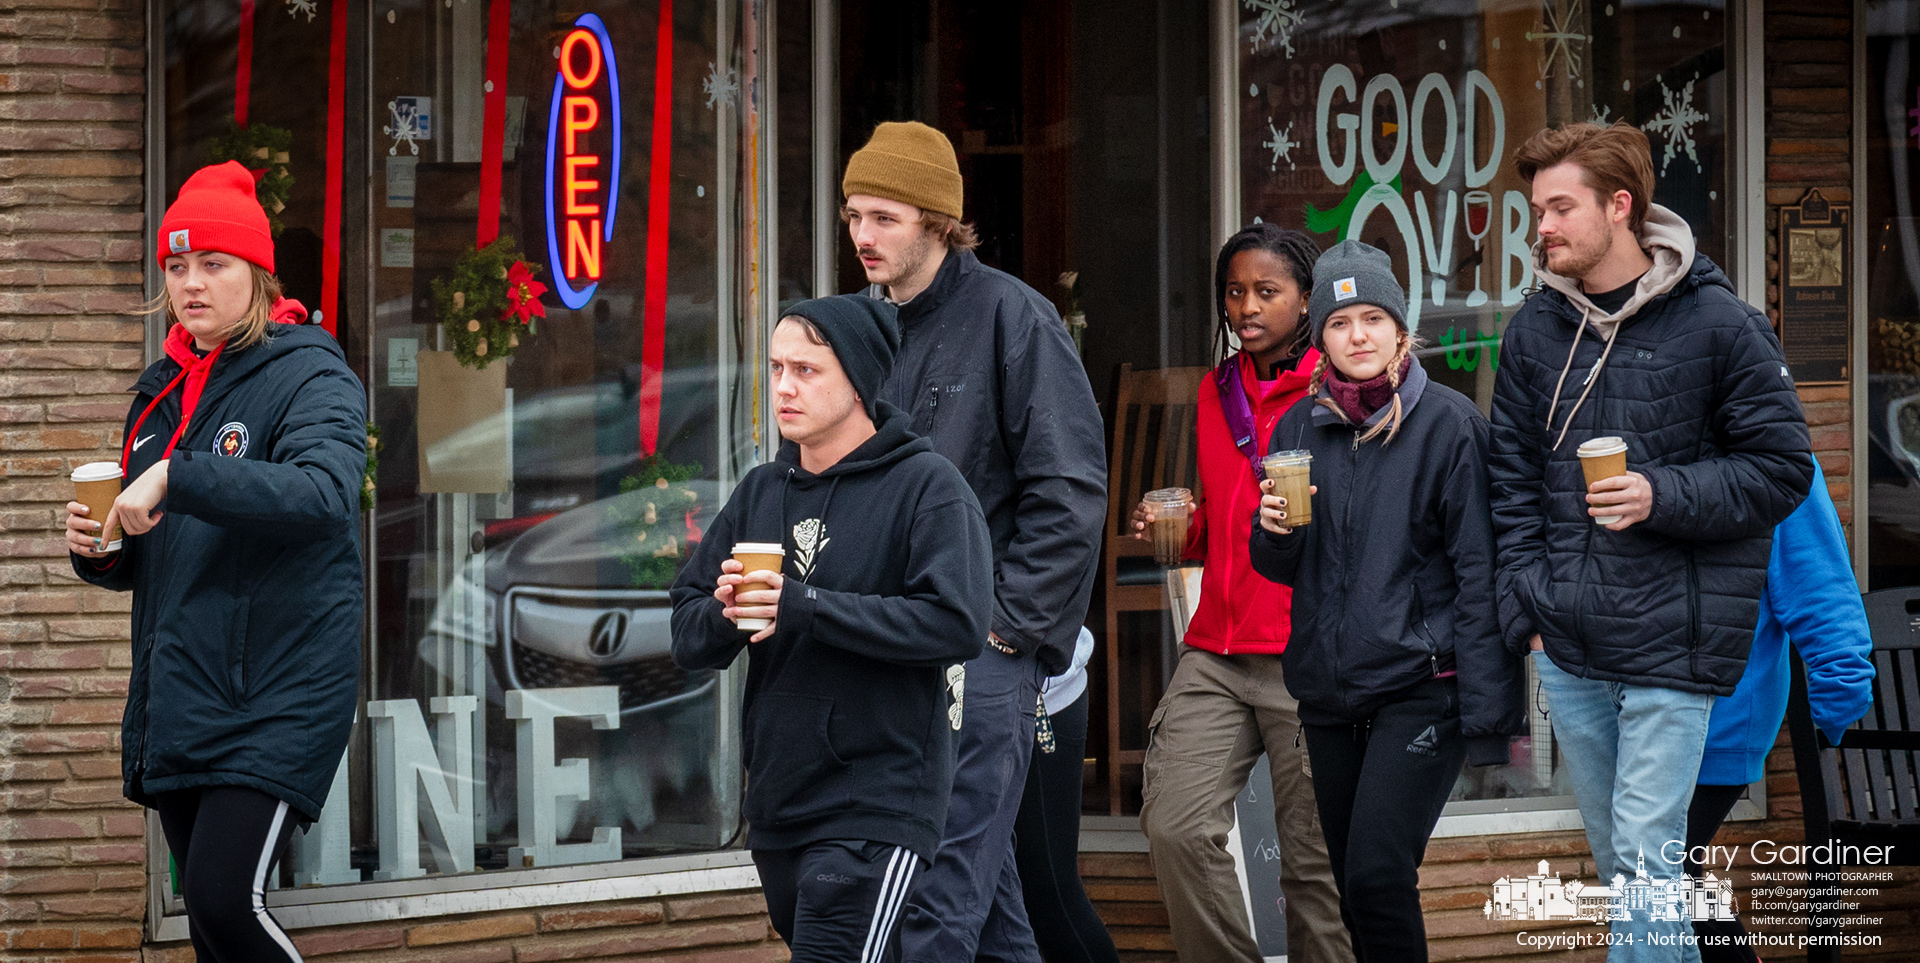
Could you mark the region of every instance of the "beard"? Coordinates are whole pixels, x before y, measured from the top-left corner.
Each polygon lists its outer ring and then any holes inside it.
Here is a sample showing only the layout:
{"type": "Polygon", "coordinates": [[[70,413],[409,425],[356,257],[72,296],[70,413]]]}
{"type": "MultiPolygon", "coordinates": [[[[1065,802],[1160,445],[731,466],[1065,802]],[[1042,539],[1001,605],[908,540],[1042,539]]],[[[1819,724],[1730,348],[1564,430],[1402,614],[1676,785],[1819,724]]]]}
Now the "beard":
{"type": "Polygon", "coordinates": [[[866,257],[883,257],[881,264],[866,271],[868,282],[876,284],[890,286],[916,276],[925,266],[934,252],[934,237],[930,232],[920,231],[914,241],[903,248],[896,257],[890,257],[875,248],[857,250],[857,256],[866,257]]]}
{"type": "Polygon", "coordinates": [[[1602,231],[1595,240],[1583,243],[1569,238],[1565,246],[1557,250],[1549,249],[1548,267],[1557,274],[1577,281],[1581,280],[1607,259],[1611,252],[1613,241],[1612,231],[1602,231]]]}

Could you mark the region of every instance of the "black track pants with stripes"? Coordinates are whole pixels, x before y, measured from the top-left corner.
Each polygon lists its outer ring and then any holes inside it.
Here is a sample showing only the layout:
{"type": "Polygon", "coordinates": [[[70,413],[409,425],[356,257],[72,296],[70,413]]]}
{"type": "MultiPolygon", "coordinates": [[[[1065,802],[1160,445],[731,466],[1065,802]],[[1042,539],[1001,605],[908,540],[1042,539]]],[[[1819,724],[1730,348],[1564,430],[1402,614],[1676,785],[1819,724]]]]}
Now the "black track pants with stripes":
{"type": "Polygon", "coordinates": [[[921,861],[911,852],[895,845],[859,840],[828,840],[793,849],[752,851],[773,925],[791,949],[791,963],[881,963],[899,957],[897,924],[901,908],[921,861]]]}
{"type": "Polygon", "coordinates": [[[303,958],[263,904],[263,893],[269,872],[283,854],[299,818],[285,802],[251,788],[223,786],[161,793],[155,799],[163,830],[179,870],[182,893],[186,903],[191,940],[200,963],[298,963],[303,958]]]}

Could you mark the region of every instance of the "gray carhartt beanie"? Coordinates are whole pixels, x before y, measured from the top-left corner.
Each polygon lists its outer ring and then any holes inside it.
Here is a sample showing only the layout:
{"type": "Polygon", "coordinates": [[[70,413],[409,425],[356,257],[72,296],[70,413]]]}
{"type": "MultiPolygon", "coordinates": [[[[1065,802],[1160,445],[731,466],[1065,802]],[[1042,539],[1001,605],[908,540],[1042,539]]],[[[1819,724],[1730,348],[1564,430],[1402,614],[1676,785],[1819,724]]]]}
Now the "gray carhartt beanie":
{"type": "Polygon", "coordinates": [[[1383,308],[1402,329],[1406,329],[1407,296],[1392,272],[1391,260],[1385,251],[1360,241],[1349,239],[1340,242],[1320,255],[1313,269],[1314,285],[1308,304],[1311,342],[1315,348],[1324,350],[1323,333],[1327,318],[1335,311],[1353,304],[1371,304],[1383,308]]]}

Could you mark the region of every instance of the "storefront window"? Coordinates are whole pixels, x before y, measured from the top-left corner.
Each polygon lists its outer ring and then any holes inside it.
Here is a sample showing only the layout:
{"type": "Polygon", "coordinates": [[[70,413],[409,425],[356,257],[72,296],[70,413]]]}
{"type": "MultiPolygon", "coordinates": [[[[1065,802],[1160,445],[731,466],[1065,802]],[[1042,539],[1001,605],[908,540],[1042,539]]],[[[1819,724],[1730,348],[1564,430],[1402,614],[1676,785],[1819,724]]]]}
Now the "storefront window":
{"type": "MultiPolygon", "coordinates": [[[[1426,346],[1418,353],[1430,376],[1489,407],[1503,329],[1536,282],[1528,248],[1535,236],[1526,187],[1513,167],[1512,156],[1533,130],[1580,121],[1633,122],[1649,135],[1657,181],[1654,199],[1690,222],[1702,253],[1728,266],[1727,22],[1721,3],[1605,4],[1566,0],[1519,4],[1483,3],[1347,3],[1296,10],[1261,3],[1242,5],[1237,41],[1239,165],[1243,220],[1262,219],[1313,233],[1324,246],[1353,236],[1387,250],[1409,289],[1408,320],[1426,346]]],[[[1571,794],[1536,683],[1528,736],[1514,741],[1511,765],[1465,771],[1453,795],[1457,802],[1571,794]]]]}
{"type": "Polygon", "coordinates": [[[1862,200],[1868,241],[1862,263],[1867,272],[1867,364],[1864,382],[1867,447],[1855,455],[1855,472],[1864,471],[1867,499],[1867,590],[1920,585],[1920,202],[1920,148],[1914,121],[1920,108],[1920,75],[1913,58],[1920,49],[1920,3],[1892,0],[1867,6],[1867,62],[1865,166],[1868,184],[1862,200]]]}
{"type": "MultiPolygon", "coordinates": [[[[330,44],[332,8],[172,0],[165,6],[164,191],[238,143],[247,166],[292,179],[279,210],[278,262],[290,295],[327,312],[368,390],[379,459],[364,530],[369,582],[363,713],[325,814],[294,848],[280,882],[309,885],[580,864],[731,849],[741,836],[737,674],[681,671],[670,659],[668,586],[739,476],[766,455],[761,340],[777,305],[813,293],[810,22],[804,5],[786,5],[777,31],[765,6],[709,0],[615,0],[589,9],[522,0],[395,0],[352,11],[344,56],[330,44]],[[525,324],[480,352],[444,314],[479,242],[495,234],[520,254],[547,288],[525,324]],[[328,165],[330,105],[346,129],[336,166],[328,165]],[[505,26],[506,58],[489,58],[505,26]],[[327,269],[329,241],[343,256],[327,269]]],[[[496,322],[476,315],[466,333],[496,322]]]]}

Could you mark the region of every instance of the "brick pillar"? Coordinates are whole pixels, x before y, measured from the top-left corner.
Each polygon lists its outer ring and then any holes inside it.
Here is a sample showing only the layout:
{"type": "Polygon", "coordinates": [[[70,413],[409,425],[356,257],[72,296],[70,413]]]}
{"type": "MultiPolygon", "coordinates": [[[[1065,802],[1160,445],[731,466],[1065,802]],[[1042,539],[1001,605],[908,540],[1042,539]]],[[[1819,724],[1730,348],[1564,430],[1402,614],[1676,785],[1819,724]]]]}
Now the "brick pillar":
{"type": "MultiPolygon", "coordinates": [[[[1782,268],[1778,237],[1779,207],[1797,204],[1809,188],[1818,188],[1831,202],[1852,203],[1851,123],[1852,119],[1852,4],[1846,0],[1770,0],[1765,6],[1767,269],[1767,312],[1778,328],[1782,268]]],[[[1801,388],[1813,443],[1841,520],[1852,533],[1851,391],[1847,386],[1801,388]]],[[[1862,270],[1864,251],[1855,253],[1854,271],[1862,270]]]]}
{"type": "Polygon", "coordinates": [[[135,0],[10,0],[0,24],[0,956],[38,959],[139,960],[144,912],[144,817],[120,796],[119,726],[129,667],[129,598],[84,586],[72,574],[60,536],[72,465],[116,456],[130,387],[141,367],[142,213],[144,10],[135,0]]]}

